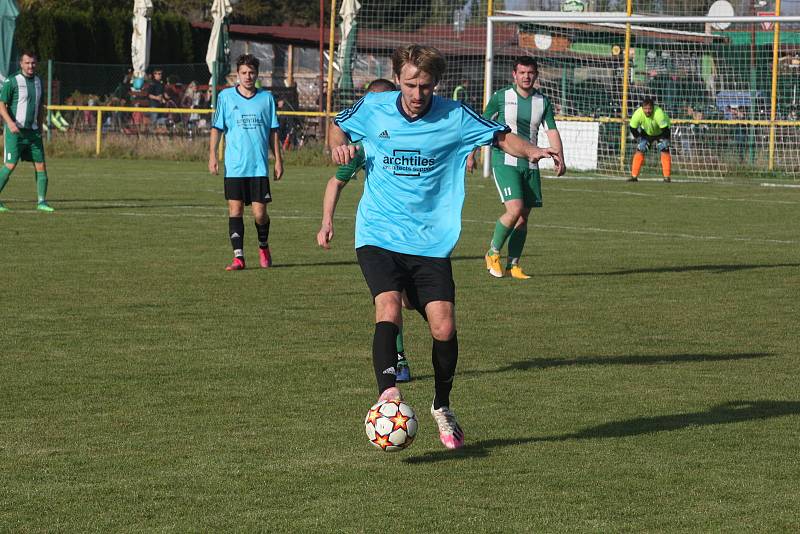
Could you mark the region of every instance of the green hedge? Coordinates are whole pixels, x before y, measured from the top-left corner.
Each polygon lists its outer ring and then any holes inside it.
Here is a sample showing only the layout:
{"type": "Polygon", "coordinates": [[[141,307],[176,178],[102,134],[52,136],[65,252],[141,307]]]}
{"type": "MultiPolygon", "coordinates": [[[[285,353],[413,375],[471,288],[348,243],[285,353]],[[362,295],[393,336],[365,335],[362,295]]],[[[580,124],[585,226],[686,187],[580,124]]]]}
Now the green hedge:
{"type": "MultiPolygon", "coordinates": [[[[31,48],[38,52],[41,60],[51,59],[64,62],[107,64],[129,64],[132,32],[131,13],[127,11],[113,11],[92,13],[61,10],[50,11],[40,10],[27,10],[20,13],[15,38],[18,49],[31,48]]],[[[204,62],[205,48],[208,37],[193,30],[187,20],[175,14],[155,13],[152,20],[151,63],[165,63],[174,64],[204,62]]]]}

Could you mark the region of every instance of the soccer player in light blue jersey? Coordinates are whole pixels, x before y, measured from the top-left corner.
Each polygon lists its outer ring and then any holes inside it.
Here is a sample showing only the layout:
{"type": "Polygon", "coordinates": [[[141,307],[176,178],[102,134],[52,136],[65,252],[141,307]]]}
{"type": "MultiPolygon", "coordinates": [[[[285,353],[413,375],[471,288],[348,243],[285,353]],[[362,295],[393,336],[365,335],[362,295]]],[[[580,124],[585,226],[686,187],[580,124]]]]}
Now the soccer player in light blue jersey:
{"type": "MultiPolygon", "coordinates": [[[[328,180],[323,200],[323,212],[321,226],[317,236],[318,245],[328,250],[334,235],[334,215],[341,192],[351,179],[364,169],[366,159],[363,148],[357,144],[359,148],[354,158],[348,164],[339,166],[335,175],[328,180]]],[[[397,354],[396,378],[397,382],[407,382],[411,380],[410,366],[405,354],[402,324],[401,324],[396,338],[397,354]]],[[[396,87],[391,81],[380,78],[370,82],[367,88],[368,93],[373,92],[396,91],[396,87]]],[[[406,298],[403,305],[410,307],[406,298]]]]}
{"type": "Polygon", "coordinates": [[[226,136],[224,164],[224,189],[229,211],[229,235],[234,255],[232,263],[225,268],[229,271],[241,270],[245,268],[243,245],[244,228],[243,217],[244,206],[250,204],[258,236],[260,267],[265,268],[272,266],[272,257],[268,242],[270,222],[266,206],[272,199],[269,180],[269,148],[271,144],[275,160],[274,169],[274,180],[280,180],[283,174],[283,166],[278,133],[278,122],[274,98],[270,92],[256,87],[258,76],[259,60],[250,54],[244,54],[237,61],[237,74],[240,82],[234,87],[223,90],[218,97],[210,136],[209,171],[213,174],[218,174],[219,168],[217,153],[221,131],[226,136]]]}
{"type": "Polygon", "coordinates": [[[433,91],[445,71],[446,63],[440,52],[434,47],[411,45],[396,49],[392,57],[393,72],[400,91],[369,94],[336,117],[328,135],[334,163],[348,164],[356,154],[356,147],[348,142],[362,141],[366,157],[366,179],[356,218],[356,250],[360,266],[374,299],[376,320],[373,342],[373,365],[381,400],[402,398],[396,384],[396,362],[395,339],[401,320],[402,294],[405,290],[410,302],[428,322],[433,339],[432,357],[435,394],[431,408],[443,445],[452,450],[464,445],[464,434],[450,407],[450,396],[458,355],[454,309],[455,294],[450,255],[460,236],[467,155],[476,147],[493,143],[513,155],[533,161],[559,156],[553,149],[541,149],[510,132],[507,126],[484,118],[459,102],[435,96],[433,91]]]}

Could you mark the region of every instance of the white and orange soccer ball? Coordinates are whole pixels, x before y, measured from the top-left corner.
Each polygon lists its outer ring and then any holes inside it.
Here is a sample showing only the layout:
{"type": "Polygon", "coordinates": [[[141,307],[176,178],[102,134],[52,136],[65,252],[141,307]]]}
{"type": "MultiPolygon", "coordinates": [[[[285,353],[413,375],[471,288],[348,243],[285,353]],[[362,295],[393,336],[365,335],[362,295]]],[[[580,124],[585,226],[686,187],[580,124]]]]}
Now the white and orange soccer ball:
{"type": "Polygon", "coordinates": [[[367,436],[372,444],[376,447],[387,452],[399,451],[408,447],[412,444],[417,431],[418,425],[417,419],[413,409],[407,404],[399,400],[385,400],[374,404],[370,409],[365,419],[365,428],[367,436]]]}

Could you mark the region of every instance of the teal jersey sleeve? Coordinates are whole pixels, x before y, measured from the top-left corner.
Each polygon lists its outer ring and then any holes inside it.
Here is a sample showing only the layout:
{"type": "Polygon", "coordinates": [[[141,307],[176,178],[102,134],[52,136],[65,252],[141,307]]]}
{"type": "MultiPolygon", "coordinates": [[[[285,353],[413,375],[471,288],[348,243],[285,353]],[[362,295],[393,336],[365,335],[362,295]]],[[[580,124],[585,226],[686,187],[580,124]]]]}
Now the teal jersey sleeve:
{"type": "Polygon", "coordinates": [[[505,125],[483,117],[479,115],[469,107],[462,104],[461,107],[462,114],[461,123],[461,135],[463,146],[467,146],[469,151],[477,147],[491,144],[494,140],[497,133],[504,132],[506,133],[512,131],[509,127],[505,125]]]}
{"type": "Polygon", "coordinates": [[[212,123],[212,127],[218,130],[224,131],[226,130],[225,109],[225,105],[226,97],[221,93],[217,96],[216,104],[216,108],[214,114],[212,123]]]}
{"type": "MultiPolygon", "coordinates": [[[[355,142],[359,141],[365,137],[371,126],[374,126],[371,105],[376,96],[383,93],[368,93],[351,107],[342,111],[335,117],[334,122],[348,137],[351,142],[355,142]]],[[[399,94],[394,91],[393,94],[399,94]]]]}
{"type": "Polygon", "coordinates": [[[275,130],[279,128],[279,124],[277,112],[277,107],[274,100],[274,96],[270,92],[269,96],[270,96],[272,115],[271,122],[271,129],[275,130]]]}
{"type": "Polygon", "coordinates": [[[365,167],[366,159],[365,152],[362,146],[358,144],[356,155],[349,163],[339,166],[335,175],[337,180],[345,182],[349,182],[359,171],[365,167]]]}

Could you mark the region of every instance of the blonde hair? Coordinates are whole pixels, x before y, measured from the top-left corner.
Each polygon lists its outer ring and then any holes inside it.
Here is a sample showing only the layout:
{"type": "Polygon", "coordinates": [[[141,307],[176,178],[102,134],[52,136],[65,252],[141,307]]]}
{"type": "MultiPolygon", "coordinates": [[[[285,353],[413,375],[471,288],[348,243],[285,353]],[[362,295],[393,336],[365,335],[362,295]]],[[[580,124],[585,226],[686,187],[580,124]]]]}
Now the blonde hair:
{"type": "Polygon", "coordinates": [[[405,64],[413,65],[420,70],[429,74],[438,82],[442,77],[446,69],[446,62],[443,56],[439,50],[431,46],[413,45],[409,45],[404,47],[400,47],[395,50],[392,55],[392,60],[393,72],[398,79],[401,71],[405,64]]]}

